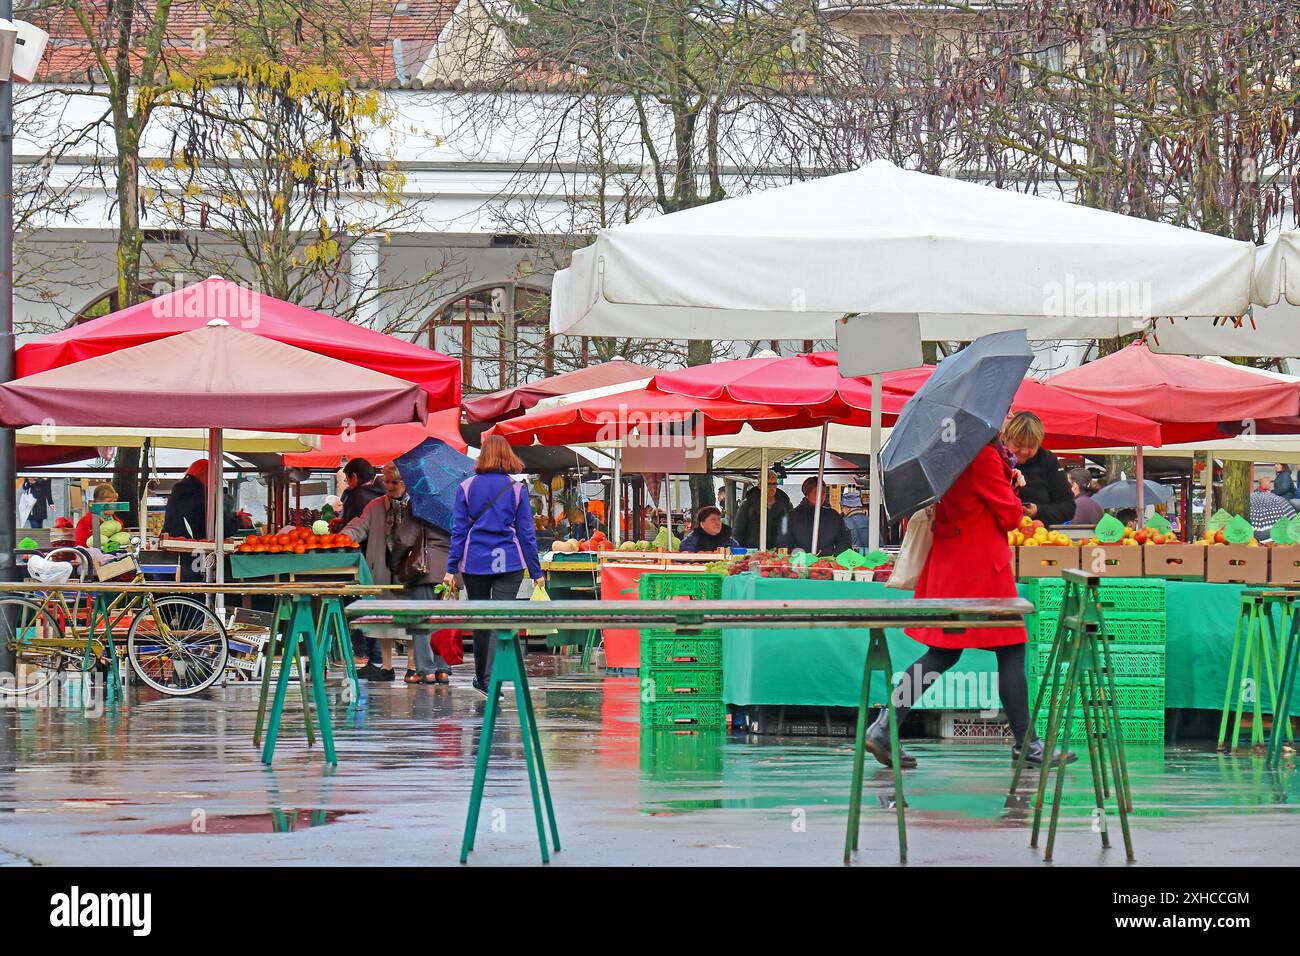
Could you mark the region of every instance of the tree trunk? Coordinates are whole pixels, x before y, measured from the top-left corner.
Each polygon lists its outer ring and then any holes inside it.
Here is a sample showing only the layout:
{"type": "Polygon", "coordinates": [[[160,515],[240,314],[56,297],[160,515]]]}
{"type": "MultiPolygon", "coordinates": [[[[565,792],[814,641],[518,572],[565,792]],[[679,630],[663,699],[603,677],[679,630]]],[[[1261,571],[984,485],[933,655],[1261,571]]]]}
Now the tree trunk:
{"type": "Polygon", "coordinates": [[[1251,491],[1253,463],[1238,461],[1225,461],[1223,467],[1223,480],[1220,501],[1216,502],[1216,508],[1221,507],[1231,514],[1249,517],[1249,496],[1251,491]]]}
{"type": "MultiPolygon", "coordinates": [[[[119,179],[117,193],[119,220],[117,285],[119,310],[135,304],[139,297],[141,260],[144,236],[140,226],[138,139],[127,129],[119,132],[119,179]]],[[[136,527],[138,522],[140,452],[138,448],[119,448],[114,464],[113,485],[121,501],[127,502],[131,508],[122,517],[123,526],[136,527]]]]}

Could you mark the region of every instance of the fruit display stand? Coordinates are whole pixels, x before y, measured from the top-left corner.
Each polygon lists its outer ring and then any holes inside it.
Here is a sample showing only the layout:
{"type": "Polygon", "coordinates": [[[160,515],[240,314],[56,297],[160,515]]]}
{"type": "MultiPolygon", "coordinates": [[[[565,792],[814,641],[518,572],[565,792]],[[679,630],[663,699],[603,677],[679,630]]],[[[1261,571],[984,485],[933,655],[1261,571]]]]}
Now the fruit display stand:
{"type": "MultiPolygon", "coordinates": [[[[596,559],[599,553],[551,551],[541,554],[541,566],[546,578],[547,591],[552,600],[591,600],[599,596],[599,565],[596,559]]],[[[597,636],[593,630],[558,629],[544,638],[548,647],[556,650],[566,647],[587,647],[597,636]]]]}

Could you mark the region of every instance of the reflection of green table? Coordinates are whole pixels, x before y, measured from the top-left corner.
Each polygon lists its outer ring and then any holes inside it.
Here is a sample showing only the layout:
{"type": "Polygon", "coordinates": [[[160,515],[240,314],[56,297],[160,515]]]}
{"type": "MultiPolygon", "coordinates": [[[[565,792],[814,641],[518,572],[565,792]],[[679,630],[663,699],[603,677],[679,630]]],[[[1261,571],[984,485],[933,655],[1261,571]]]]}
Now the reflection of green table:
{"type": "MultiPolygon", "coordinates": [[[[781,705],[791,706],[856,707],[866,648],[842,640],[839,630],[810,627],[779,631],[730,628],[723,631],[724,702],[738,706],[781,705]]],[[[1167,584],[1166,708],[1221,709],[1239,608],[1242,586],[1170,580],[1167,584]]],[[[724,600],[760,600],[884,598],[903,599],[912,595],[876,582],[833,582],[764,578],[747,573],[727,578],[723,590],[724,600]]],[[[998,709],[995,654],[988,651],[968,650],[954,668],[917,702],[921,709],[998,709]]],[[[925,648],[900,631],[887,631],[891,658],[900,670],[921,656],[925,648]]],[[[1292,695],[1291,714],[1300,714],[1300,695],[1292,695]]],[[[1027,620],[1032,631],[1037,625],[1032,616],[1027,620]]],[[[883,693],[882,685],[873,687],[873,693],[883,693]]],[[[1022,584],[1021,595],[1030,596],[1022,584]]]]}

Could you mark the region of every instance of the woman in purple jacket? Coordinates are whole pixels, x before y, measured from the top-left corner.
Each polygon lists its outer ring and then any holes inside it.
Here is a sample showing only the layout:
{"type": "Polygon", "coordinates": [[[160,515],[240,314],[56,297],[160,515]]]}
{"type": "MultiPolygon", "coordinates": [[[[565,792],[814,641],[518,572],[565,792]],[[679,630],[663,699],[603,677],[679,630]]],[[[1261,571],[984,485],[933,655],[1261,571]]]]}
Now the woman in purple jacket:
{"type": "MultiPolygon", "coordinates": [[[[460,485],[454,503],[452,538],[445,585],[455,588],[455,573],[459,570],[470,600],[506,600],[517,599],[525,568],[536,585],[545,581],[540,565],[530,502],[524,485],[509,476],[522,471],[524,467],[503,437],[490,435],[483,440],[474,475],[460,485]]],[[[474,639],[475,676],[473,687],[486,696],[497,639],[496,632],[475,631],[474,639]]]]}

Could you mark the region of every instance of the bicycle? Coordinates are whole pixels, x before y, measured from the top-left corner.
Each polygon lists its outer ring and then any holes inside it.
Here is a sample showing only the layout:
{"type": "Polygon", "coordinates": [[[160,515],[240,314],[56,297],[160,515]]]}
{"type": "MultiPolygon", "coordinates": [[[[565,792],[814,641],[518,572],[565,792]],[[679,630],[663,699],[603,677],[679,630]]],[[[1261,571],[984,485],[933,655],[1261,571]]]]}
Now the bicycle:
{"type": "MultiPolygon", "coordinates": [[[[198,599],[174,594],[91,592],[55,588],[31,597],[8,594],[0,596],[0,638],[14,653],[16,661],[13,685],[0,681],[0,695],[22,695],[37,692],[63,673],[82,673],[109,662],[106,654],[120,654],[120,643],[114,636],[128,620],[124,650],[134,672],[146,685],[168,696],[189,696],[204,691],[224,675],[229,650],[227,631],[219,617],[198,599]]],[[[54,549],[46,558],[69,554],[83,584],[101,580],[102,568],[87,549],[76,547],[54,549]]],[[[146,584],[138,562],[138,541],[124,556],[130,559],[130,569],[101,583],[146,584]]]]}

